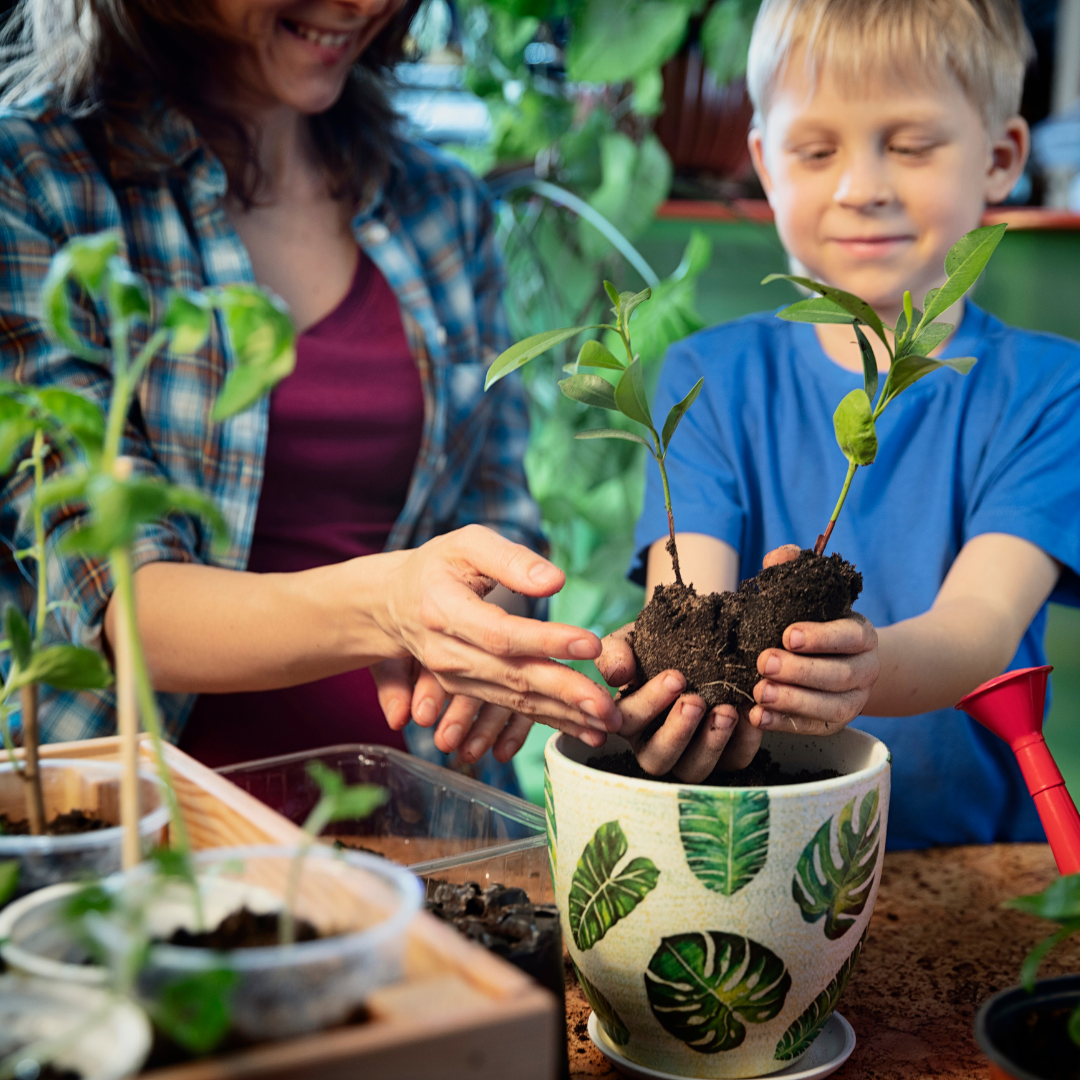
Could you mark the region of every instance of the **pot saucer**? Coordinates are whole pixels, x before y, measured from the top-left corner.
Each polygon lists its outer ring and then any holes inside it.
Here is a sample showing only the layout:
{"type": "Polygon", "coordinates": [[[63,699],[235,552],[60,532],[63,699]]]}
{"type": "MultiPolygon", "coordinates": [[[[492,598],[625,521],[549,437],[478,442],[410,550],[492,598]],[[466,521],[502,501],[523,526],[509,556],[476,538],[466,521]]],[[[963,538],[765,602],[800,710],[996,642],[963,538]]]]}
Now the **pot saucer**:
{"type": "MultiPolygon", "coordinates": [[[[825,1025],[807,1053],[800,1061],[777,1072],[768,1074],[768,1078],[783,1078],[787,1080],[818,1080],[830,1075],[842,1066],[853,1052],[856,1042],[856,1036],[849,1022],[835,1011],[825,1025]]],[[[657,1071],[632,1062],[625,1058],[607,1042],[594,1013],[590,1012],[587,1028],[590,1039],[618,1072],[632,1080],[692,1080],[688,1077],[657,1071]]]]}

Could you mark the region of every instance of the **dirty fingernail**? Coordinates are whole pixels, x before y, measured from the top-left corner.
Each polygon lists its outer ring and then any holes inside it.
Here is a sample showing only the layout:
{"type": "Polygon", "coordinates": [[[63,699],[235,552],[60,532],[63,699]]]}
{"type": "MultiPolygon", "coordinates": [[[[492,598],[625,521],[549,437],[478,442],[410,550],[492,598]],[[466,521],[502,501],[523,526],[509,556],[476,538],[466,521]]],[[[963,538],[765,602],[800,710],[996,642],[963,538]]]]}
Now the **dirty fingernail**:
{"type": "Polygon", "coordinates": [[[437,709],[434,701],[429,698],[423,698],[415,710],[415,715],[418,722],[422,725],[430,725],[437,719],[437,709]]]}
{"type": "Polygon", "coordinates": [[[573,658],[582,659],[587,659],[592,658],[595,654],[595,646],[589,639],[577,639],[569,644],[568,651],[573,658]]]}
{"type": "Polygon", "coordinates": [[[687,702],[682,705],[682,714],[689,722],[695,722],[699,720],[703,714],[703,708],[696,704],[687,702]]]}
{"type": "Polygon", "coordinates": [[[781,666],[780,659],[775,654],[771,654],[766,662],[764,673],[766,675],[774,675],[778,673],[781,666]]]}
{"type": "Polygon", "coordinates": [[[485,744],[483,738],[475,738],[467,743],[462,753],[470,762],[479,759],[485,751],[485,744]]]}
{"type": "Polygon", "coordinates": [[[770,703],[774,702],[778,699],[779,693],[778,688],[773,684],[766,682],[762,688],[760,699],[762,703],[770,703]]]}
{"type": "Polygon", "coordinates": [[[681,676],[672,673],[667,675],[664,680],[664,688],[670,692],[678,692],[682,690],[685,684],[681,676]]]}
{"type": "Polygon", "coordinates": [[[763,709],[758,723],[759,728],[768,729],[775,727],[777,722],[777,715],[763,709]]]}
{"type": "Polygon", "coordinates": [[[789,648],[792,650],[801,649],[805,644],[805,634],[800,630],[792,630],[789,636],[789,648]]]}

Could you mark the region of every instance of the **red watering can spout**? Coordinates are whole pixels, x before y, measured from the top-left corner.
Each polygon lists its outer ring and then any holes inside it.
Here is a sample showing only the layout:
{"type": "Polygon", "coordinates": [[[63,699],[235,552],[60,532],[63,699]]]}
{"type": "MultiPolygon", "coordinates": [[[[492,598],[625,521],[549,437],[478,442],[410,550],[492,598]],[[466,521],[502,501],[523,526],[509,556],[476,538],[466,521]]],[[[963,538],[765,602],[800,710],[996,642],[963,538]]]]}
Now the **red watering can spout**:
{"type": "Polygon", "coordinates": [[[1080,872],[1080,814],[1067,791],[1063,778],[1044,740],[1042,729],[1047,678],[1052,667],[1043,666],[1008,672],[985,683],[964,697],[956,706],[1008,743],[1015,754],[1041,820],[1060,872],[1064,875],[1080,872]]]}

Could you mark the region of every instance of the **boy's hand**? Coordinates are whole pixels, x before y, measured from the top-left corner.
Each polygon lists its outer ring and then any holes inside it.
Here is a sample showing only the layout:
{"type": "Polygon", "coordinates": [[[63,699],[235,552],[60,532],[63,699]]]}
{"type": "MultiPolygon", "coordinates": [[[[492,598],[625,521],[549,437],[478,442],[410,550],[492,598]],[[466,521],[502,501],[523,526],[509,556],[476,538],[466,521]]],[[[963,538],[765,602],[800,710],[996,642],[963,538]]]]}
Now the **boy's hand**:
{"type": "MultiPolygon", "coordinates": [[[[866,703],[879,672],[877,632],[862,615],[854,614],[848,618],[826,623],[794,623],[786,629],[783,637],[784,649],[767,649],[758,657],[758,671],[764,677],[754,688],[755,705],[749,710],[749,720],[758,730],[771,730],[813,735],[833,734],[859,715],[866,703]]],[[[795,545],[786,545],[767,554],[762,564],[767,567],[795,559],[800,551],[795,545]]]]}
{"type": "Polygon", "coordinates": [[[745,767],[752,759],[760,743],[761,733],[739,716],[735,708],[727,705],[715,707],[704,719],[705,703],[697,694],[682,695],[686,680],[679,671],[664,671],[643,685],[637,683],[636,663],[626,635],[634,628],[631,622],[602,640],[603,652],[595,663],[607,682],[621,688],[617,701],[623,722],[619,734],[628,740],[642,768],[655,776],[671,772],[685,783],[697,783],[709,775],[718,762],[725,768],[733,770],[745,767]],[[671,705],[670,712],[658,728],[654,723],[656,717],[671,705]]]}

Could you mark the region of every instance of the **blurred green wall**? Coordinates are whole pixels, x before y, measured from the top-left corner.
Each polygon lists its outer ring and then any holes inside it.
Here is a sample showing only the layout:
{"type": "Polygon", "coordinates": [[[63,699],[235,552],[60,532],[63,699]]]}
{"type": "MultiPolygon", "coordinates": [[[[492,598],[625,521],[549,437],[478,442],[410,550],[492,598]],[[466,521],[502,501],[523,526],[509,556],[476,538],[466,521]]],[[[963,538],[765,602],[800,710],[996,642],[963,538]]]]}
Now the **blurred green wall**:
{"type": "MultiPolygon", "coordinates": [[[[1080,231],[1008,231],[974,292],[976,302],[1012,325],[1080,338],[1080,231]]],[[[785,255],[773,226],[748,222],[716,222],[657,220],[636,245],[661,277],[675,268],[692,228],[701,229],[713,243],[713,262],[699,281],[698,308],[711,324],[781,305],[787,298],[782,285],[763,287],[758,283],[768,273],[787,270],[785,255]]],[[[1045,726],[1046,736],[1075,800],[1080,804],[1080,610],[1051,605],[1047,641],[1049,661],[1056,668],[1052,677],[1053,704],[1045,726]]]]}

